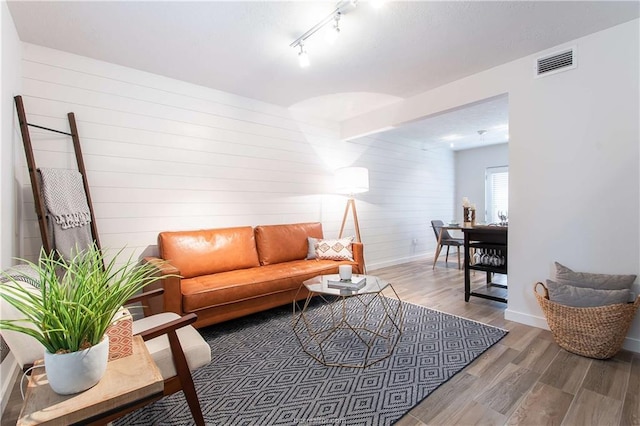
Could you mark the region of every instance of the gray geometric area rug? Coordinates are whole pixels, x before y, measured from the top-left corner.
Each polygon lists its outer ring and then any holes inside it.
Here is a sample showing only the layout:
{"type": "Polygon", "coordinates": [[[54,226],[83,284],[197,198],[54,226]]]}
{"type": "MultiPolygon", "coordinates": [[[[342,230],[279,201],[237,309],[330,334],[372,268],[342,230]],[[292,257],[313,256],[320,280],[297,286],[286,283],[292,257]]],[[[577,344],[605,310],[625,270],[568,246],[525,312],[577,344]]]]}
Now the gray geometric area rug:
{"type": "MultiPolygon", "coordinates": [[[[208,425],[385,425],[392,424],[507,334],[505,330],[401,301],[402,332],[391,355],[366,368],[324,366],[303,351],[293,329],[291,305],[285,306],[199,330],[212,349],[212,363],[192,373],[205,420],[208,425]]],[[[115,421],[115,425],[191,425],[194,421],[181,391],[115,421]]],[[[380,318],[385,315],[377,304],[365,315],[380,318]]],[[[320,310],[327,307],[316,300],[308,310],[311,315],[315,310],[326,317],[320,310]]],[[[338,349],[349,353],[358,352],[347,344],[337,344],[338,349]]],[[[400,302],[385,298],[393,309],[400,302]]]]}

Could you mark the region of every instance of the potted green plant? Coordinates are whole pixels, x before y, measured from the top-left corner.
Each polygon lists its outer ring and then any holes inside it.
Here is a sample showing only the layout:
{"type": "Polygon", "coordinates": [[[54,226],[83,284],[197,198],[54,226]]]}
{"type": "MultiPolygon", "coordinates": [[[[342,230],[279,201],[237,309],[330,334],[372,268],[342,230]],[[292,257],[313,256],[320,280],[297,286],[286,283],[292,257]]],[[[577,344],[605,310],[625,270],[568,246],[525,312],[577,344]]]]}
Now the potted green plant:
{"type": "Polygon", "coordinates": [[[116,263],[121,252],[108,261],[102,251],[94,245],[69,260],[61,259],[54,253],[41,252],[38,264],[26,262],[36,273],[40,284],[38,291],[23,285],[14,277],[4,274],[9,281],[0,285],[0,296],[23,315],[24,319],[0,320],[0,328],[27,334],[42,344],[45,350],[45,367],[50,386],[59,394],[70,394],[85,390],[96,384],[104,374],[108,357],[108,338],[105,333],[122,305],[145,286],[159,279],[155,274],[155,267],[149,264],[139,264],[130,258],[123,264],[116,263]]]}

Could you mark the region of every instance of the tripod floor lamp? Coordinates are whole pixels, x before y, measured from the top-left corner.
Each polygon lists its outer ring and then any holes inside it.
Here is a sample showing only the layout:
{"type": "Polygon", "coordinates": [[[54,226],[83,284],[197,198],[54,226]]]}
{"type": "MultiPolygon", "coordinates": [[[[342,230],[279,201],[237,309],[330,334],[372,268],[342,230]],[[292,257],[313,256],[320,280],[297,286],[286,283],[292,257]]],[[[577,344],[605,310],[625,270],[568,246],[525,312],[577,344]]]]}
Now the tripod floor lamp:
{"type": "Polygon", "coordinates": [[[363,167],[347,167],[335,170],[335,176],[337,189],[336,192],[340,194],[348,194],[349,198],[346,206],[338,239],[342,237],[349,211],[352,211],[357,242],[361,242],[357,212],[355,202],[353,195],[359,193],[363,193],[369,191],[369,178],[368,169],[363,167]]]}

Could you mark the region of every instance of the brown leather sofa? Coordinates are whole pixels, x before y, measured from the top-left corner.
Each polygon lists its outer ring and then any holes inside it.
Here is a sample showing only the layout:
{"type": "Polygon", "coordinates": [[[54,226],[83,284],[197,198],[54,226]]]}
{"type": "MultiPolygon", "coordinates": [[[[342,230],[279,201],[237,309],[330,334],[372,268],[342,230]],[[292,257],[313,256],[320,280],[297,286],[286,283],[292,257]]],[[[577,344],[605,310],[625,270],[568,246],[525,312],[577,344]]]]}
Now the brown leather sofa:
{"type": "Polygon", "coordinates": [[[198,230],[160,233],[158,237],[159,257],[148,257],[144,260],[156,264],[163,275],[170,275],[160,282],[150,286],[146,290],[160,286],[164,287],[164,304],[150,306],[152,312],[168,311],[183,315],[196,312],[198,318],[194,326],[201,327],[221,322],[292,302],[294,298],[303,299],[308,293],[301,286],[304,281],[318,275],[337,273],[340,264],[352,264],[354,273],[364,273],[363,245],[357,242],[352,245],[354,261],[319,260],[307,260],[308,246],[308,237],[323,239],[322,223],[300,223],[296,224],[198,230]]]}

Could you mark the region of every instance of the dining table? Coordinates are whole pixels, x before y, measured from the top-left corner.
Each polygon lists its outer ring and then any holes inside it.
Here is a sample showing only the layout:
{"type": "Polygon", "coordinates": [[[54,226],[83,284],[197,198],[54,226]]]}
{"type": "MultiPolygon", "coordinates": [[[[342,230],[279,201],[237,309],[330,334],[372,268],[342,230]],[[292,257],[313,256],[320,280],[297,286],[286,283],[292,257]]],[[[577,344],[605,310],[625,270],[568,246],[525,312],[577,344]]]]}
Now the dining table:
{"type": "Polygon", "coordinates": [[[506,276],[507,272],[507,226],[494,224],[489,225],[465,223],[450,223],[442,226],[438,234],[437,246],[433,264],[433,269],[435,269],[436,262],[442,249],[442,235],[444,230],[453,231],[462,231],[464,235],[464,262],[459,263],[459,268],[464,269],[465,293],[465,301],[468,302],[470,295],[502,302],[507,303],[507,297],[492,295],[471,290],[471,282],[470,275],[472,270],[477,270],[486,272],[487,276],[486,284],[487,288],[496,287],[507,289],[505,284],[493,282],[492,278],[494,273],[498,273],[506,276]],[[500,265],[488,265],[481,262],[477,263],[474,257],[475,250],[491,250],[499,253],[503,260],[500,265]]]}

